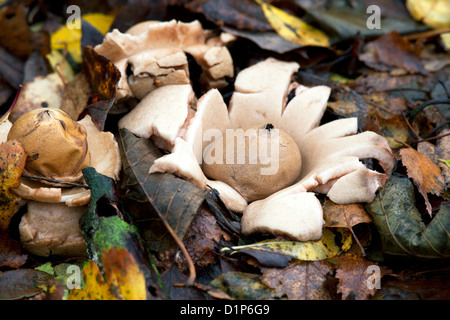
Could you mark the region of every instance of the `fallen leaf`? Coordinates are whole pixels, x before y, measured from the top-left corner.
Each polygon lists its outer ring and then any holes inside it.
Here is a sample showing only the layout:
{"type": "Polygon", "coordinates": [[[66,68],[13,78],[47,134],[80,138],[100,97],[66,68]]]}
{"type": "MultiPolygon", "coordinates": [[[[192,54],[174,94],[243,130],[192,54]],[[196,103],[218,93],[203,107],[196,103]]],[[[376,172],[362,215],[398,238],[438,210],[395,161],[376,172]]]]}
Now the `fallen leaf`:
{"type": "Polygon", "coordinates": [[[98,265],[92,260],[85,264],[83,271],[84,288],[71,290],[68,297],[69,300],[147,300],[147,292],[145,278],[134,258],[126,249],[122,248],[111,247],[102,253],[102,264],[104,268],[105,278],[98,265]]]}
{"type": "Polygon", "coordinates": [[[383,188],[381,188],[374,201],[365,206],[367,211],[371,216],[381,238],[381,249],[386,255],[405,256],[423,258],[446,258],[450,257],[450,212],[450,205],[447,203],[443,203],[440,210],[436,213],[430,223],[425,225],[418,210],[415,206],[414,186],[407,177],[400,177],[392,176],[388,181],[383,188]]]}
{"type": "MultiPolygon", "coordinates": [[[[82,29],[73,28],[69,29],[67,25],[64,25],[56,31],[51,35],[51,48],[54,50],[58,50],[67,51],[71,56],[73,60],[77,63],[81,63],[82,61],[81,43],[82,35],[82,29]]],[[[114,16],[97,13],[90,13],[82,16],[81,15],[81,19],[86,21],[104,35],[107,33],[114,19],[114,16]]]]}
{"type": "Polygon", "coordinates": [[[247,31],[260,32],[273,31],[272,26],[267,22],[263,13],[260,7],[256,5],[254,1],[250,0],[195,0],[186,5],[188,9],[194,12],[203,14],[209,20],[214,22],[219,25],[230,27],[238,30],[247,31]]]}
{"type": "Polygon", "coordinates": [[[169,173],[149,173],[149,169],[155,160],[163,155],[150,139],[139,138],[124,128],[119,133],[119,146],[122,158],[124,177],[121,188],[124,193],[125,202],[128,210],[134,217],[148,248],[159,250],[171,248],[175,245],[174,241],[162,219],[164,219],[173,230],[179,239],[183,238],[195,215],[205,199],[207,191],[199,189],[189,182],[169,173]],[[158,209],[161,215],[154,211],[150,203],[154,204],[158,209]]]}
{"type": "Polygon", "coordinates": [[[317,29],[303,21],[303,20],[261,0],[255,0],[261,7],[268,21],[280,36],[289,41],[305,46],[314,46],[329,47],[329,41],[327,35],[319,29],[317,29]]]}
{"type": "Polygon", "coordinates": [[[403,116],[399,115],[392,115],[388,118],[384,118],[378,114],[378,122],[381,130],[381,134],[385,137],[391,149],[397,149],[403,146],[407,141],[409,137],[409,128],[403,116]]]}
{"type": "Polygon", "coordinates": [[[96,53],[95,50],[89,47],[83,47],[83,71],[90,86],[91,92],[87,108],[88,113],[99,130],[103,130],[108,113],[115,101],[116,94],[118,83],[122,75],[113,62],[103,56],[96,53]]]}
{"type": "Polygon", "coordinates": [[[441,169],[431,160],[425,155],[412,148],[407,147],[400,150],[401,159],[403,164],[407,170],[408,177],[412,179],[422,195],[425,201],[427,210],[431,217],[432,214],[432,208],[428,198],[428,193],[434,194],[440,196],[444,189],[444,177],[442,176],[441,169]]]}
{"type": "Polygon", "coordinates": [[[365,48],[365,54],[360,55],[360,59],[365,62],[368,66],[380,71],[389,71],[395,68],[401,68],[410,73],[419,73],[425,75],[429,74],[425,68],[419,55],[420,49],[415,48],[407,39],[402,36],[396,31],[392,31],[383,35],[377,39],[368,43],[365,48]]]}
{"type": "Polygon", "coordinates": [[[341,89],[333,90],[330,100],[326,106],[333,110],[333,113],[340,118],[358,117],[358,124],[360,127],[364,127],[367,121],[368,113],[368,108],[367,104],[361,95],[352,90],[345,88],[347,89],[341,89]]]}
{"type": "Polygon", "coordinates": [[[406,6],[408,10],[413,18],[420,21],[433,28],[447,28],[450,26],[449,9],[449,4],[447,0],[436,0],[432,1],[420,0],[406,0],[406,6]]]}
{"type": "Polygon", "coordinates": [[[380,269],[380,281],[383,275],[390,273],[390,271],[375,265],[373,262],[358,256],[351,254],[347,254],[340,257],[338,261],[339,265],[336,272],[336,278],[339,279],[338,292],[342,294],[342,299],[347,299],[350,297],[357,300],[367,300],[369,297],[374,295],[376,291],[376,284],[368,281],[374,280],[376,279],[372,279],[373,272],[367,272],[370,271],[369,267],[375,266],[380,269]]]}
{"type": "Polygon", "coordinates": [[[217,222],[218,222],[206,206],[201,206],[191,223],[184,237],[183,242],[196,266],[204,268],[215,262],[217,256],[213,253],[216,243],[220,242],[222,238],[229,239],[229,235],[226,234],[217,222]]]}
{"type": "Polygon", "coordinates": [[[67,83],[62,97],[61,110],[65,111],[74,121],[78,120],[80,115],[85,109],[87,107],[90,94],[90,89],[85,74],[81,72],[75,76],[73,80],[67,83]]]}
{"type": "Polygon", "coordinates": [[[330,258],[336,256],[350,248],[352,243],[352,237],[349,230],[342,228],[331,229],[329,228],[324,228],[322,236],[320,240],[303,242],[287,241],[281,241],[267,240],[247,245],[237,246],[222,249],[221,252],[231,251],[231,254],[238,252],[248,254],[255,258],[263,265],[273,267],[286,267],[291,260],[314,261],[330,258]]]}
{"type": "Polygon", "coordinates": [[[277,297],[275,291],[262,282],[259,275],[240,272],[226,272],[213,279],[209,284],[211,287],[222,291],[232,298],[238,300],[263,300],[277,297]]]}
{"type": "Polygon", "coordinates": [[[340,2],[333,2],[328,5],[321,5],[321,2],[310,2],[318,4],[314,7],[308,7],[304,9],[310,17],[313,18],[316,24],[320,25],[322,30],[326,30],[332,44],[353,39],[358,34],[365,38],[370,38],[382,35],[394,30],[402,34],[426,30],[425,26],[417,23],[409,17],[402,3],[397,1],[378,1],[374,2],[362,1],[352,3],[340,2]],[[367,23],[373,22],[374,15],[370,20],[371,15],[367,13],[368,6],[373,4],[377,5],[380,8],[381,14],[379,21],[381,28],[368,28],[367,23]]]}
{"type": "Polygon", "coordinates": [[[26,152],[20,143],[16,140],[12,140],[0,144],[0,229],[6,230],[8,227],[13,216],[19,208],[18,201],[21,199],[10,189],[17,188],[20,184],[19,179],[24,169],[26,161],[26,152]]]}
{"type": "Polygon", "coordinates": [[[22,249],[20,243],[10,237],[10,235],[4,230],[0,229],[0,268],[3,267],[18,268],[22,266],[27,260],[28,256],[27,254],[22,254],[22,249]]]}
{"type": "Polygon", "coordinates": [[[323,210],[324,218],[327,227],[334,227],[351,228],[356,225],[362,223],[370,223],[372,220],[364,208],[363,204],[345,204],[345,205],[333,203],[331,200],[326,199],[323,205],[323,210]]]}
{"type": "Polygon", "coordinates": [[[53,279],[53,276],[45,272],[37,270],[23,268],[21,269],[5,271],[0,274],[0,300],[16,300],[28,297],[31,297],[43,292],[49,280],[53,279]]]}
{"type": "Polygon", "coordinates": [[[378,115],[385,119],[388,119],[394,115],[401,115],[405,112],[408,111],[406,99],[403,97],[399,97],[395,95],[389,93],[385,91],[375,91],[377,92],[366,93],[361,95],[364,100],[366,101],[369,114],[374,115],[378,115]]]}
{"type": "Polygon", "coordinates": [[[18,2],[10,2],[12,3],[7,3],[0,8],[0,46],[4,48],[12,54],[21,59],[26,59],[36,48],[40,53],[44,55],[49,52],[49,43],[38,43],[42,40],[38,38],[44,34],[42,33],[35,33],[30,30],[27,21],[27,12],[28,8],[26,8],[24,3],[18,2]]]}
{"type": "Polygon", "coordinates": [[[269,268],[264,270],[261,280],[265,284],[274,290],[277,297],[281,297],[285,296],[289,299],[294,300],[331,300],[332,297],[325,284],[333,269],[330,263],[326,261],[316,261],[312,262],[298,262],[292,263],[288,266],[282,269],[278,268],[269,268]]]}

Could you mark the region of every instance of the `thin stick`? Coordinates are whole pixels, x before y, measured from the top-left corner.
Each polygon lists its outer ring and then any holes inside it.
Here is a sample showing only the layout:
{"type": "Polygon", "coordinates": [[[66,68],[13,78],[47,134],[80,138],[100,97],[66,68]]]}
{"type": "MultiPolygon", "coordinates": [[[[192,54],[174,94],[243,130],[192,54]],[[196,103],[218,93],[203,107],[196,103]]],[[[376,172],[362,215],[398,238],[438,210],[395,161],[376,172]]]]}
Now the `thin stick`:
{"type": "Polygon", "coordinates": [[[41,177],[24,174],[22,174],[21,177],[37,180],[41,180],[46,181],[52,183],[67,185],[71,186],[84,188],[86,189],[90,189],[90,187],[88,185],[76,183],[69,182],[56,180],[48,178],[41,177]]]}
{"type": "Polygon", "coordinates": [[[435,30],[422,32],[405,36],[406,39],[409,40],[414,40],[422,38],[428,38],[433,37],[440,34],[450,32],[450,28],[443,28],[435,30]]]}

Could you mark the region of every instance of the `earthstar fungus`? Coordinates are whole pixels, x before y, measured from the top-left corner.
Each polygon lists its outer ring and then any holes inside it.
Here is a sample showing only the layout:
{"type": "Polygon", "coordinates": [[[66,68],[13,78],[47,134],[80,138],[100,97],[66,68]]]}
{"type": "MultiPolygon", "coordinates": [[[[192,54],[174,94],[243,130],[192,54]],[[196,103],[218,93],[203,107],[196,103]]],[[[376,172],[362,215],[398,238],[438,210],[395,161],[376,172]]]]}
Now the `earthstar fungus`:
{"type": "Polygon", "coordinates": [[[153,103],[148,96],[119,121],[119,127],[126,128],[138,136],[163,141],[158,145],[168,153],[154,162],[149,172],[171,172],[204,189],[214,188],[219,192],[222,199],[230,210],[242,213],[242,232],[246,234],[261,232],[286,235],[300,241],[315,240],[321,237],[323,224],[322,207],[314,193],[326,194],[332,201],[341,204],[372,201],[377,190],[386,182],[394,167],[394,158],[385,138],[373,132],[358,133],[357,118],[340,119],[319,125],[326,108],[331,89],[325,86],[307,87],[292,81],[292,76],[300,66],[294,62],[286,62],[269,58],[241,71],[236,77],[235,89],[228,107],[217,89],[211,89],[195,101],[190,85],[173,85],[156,89],[150,94],[156,96],[165,92],[166,98],[153,103]],[[256,126],[260,128],[269,124],[287,134],[299,149],[299,174],[294,174],[292,182],[271,194],[250,197],[240,188],[245,178],[237,185],[230,186],[230,179],[219,179],[221,174],[212,177],[205,163],[208,147],[213,137],[224,136],[227,130],[238,130],[256,126]],[[368,168],[362,163],[362,159],[376,159],[384,172],[378,172],[368,168]],[[168,110],[178,120],[168,122],[160,121],[168,110]],[[287,95],[295,87],[295,96],[288,102],[287,95]],[[169,125],[171,134],[165,134],[169,125]]]}

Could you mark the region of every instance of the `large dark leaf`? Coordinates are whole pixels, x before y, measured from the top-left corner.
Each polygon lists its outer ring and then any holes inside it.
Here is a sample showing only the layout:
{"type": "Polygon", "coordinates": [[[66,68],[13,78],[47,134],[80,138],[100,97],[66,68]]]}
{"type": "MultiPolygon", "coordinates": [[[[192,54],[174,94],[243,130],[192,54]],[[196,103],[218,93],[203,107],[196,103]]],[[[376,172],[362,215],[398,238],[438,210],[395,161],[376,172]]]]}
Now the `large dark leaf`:
{"type": "Polygon", "coordinates": [[[124,177],[121,187],[125,197],[128,210],[134,216],[141,231],[141,234],[149,248],[159,250],[175,246],[173,237],[164,222],[166,222],[179,239],[183,238],[193,218],[207,195],[207,191],[199,189],[189,182],[169,173],[156,173],[150,174],[149,170],[154,161],[163,155],[150,140],[137,137],[126,129],[121,129],[119,133],[119,143],[123,165],[124,177]]]}
{"type": "Polygon", "coordinates": [[[375,224],[380,234],[382,245],[382,250],[385,254],[417,257],[422,258],[446,258],[450,257],[450,205],[447,203],[443,203],[441,209],[436,214],[428,225],[423,222],[419,211],[415,206],[414,187],[407,177],[402,178],[393,176],[380,191],[375,200],[371,203],[366,205],[366,209],[372,217],[375,224]]]}

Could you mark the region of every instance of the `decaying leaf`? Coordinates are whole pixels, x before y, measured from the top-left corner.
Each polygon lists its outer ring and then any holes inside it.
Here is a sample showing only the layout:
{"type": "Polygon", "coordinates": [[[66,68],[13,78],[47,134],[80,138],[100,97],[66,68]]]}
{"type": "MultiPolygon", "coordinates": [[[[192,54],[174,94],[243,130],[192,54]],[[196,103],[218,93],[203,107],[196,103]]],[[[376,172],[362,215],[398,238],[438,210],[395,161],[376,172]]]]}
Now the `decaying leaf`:
{"type": "Polygon", "coordinates": [[[4,230],[0,229],[0,267],[5,267],[18,268],[23,265],[26,261],[29,256],[25,254],[22,254],[22,250],[20,244],[16,240],[12,239],[8,233],[4,230]]]}
{"type": "Polygon", "coordinates": [[[327,261],[316,261],[312,262],[298,262],[292,263],[284,269],[272,268],[264,270],[262,278],[261,277],[262,282],[274,290],[277,297],[281,297],[285,296],[289,299],[294,300],[330,300],[332,297],[325,284],[333,268],[327,261]]]}
{"type": "MultiPolygon", "coordinates": [[[[71,56],[76,63],[82,63],[82,58],[81,45],[82,33],[81,26],[78,28],[73,28],[73,26],[64,25],[59,29],[51,35],[51,45],[52,49],[57,50],[66,50],[71,56]]],[[[107,33],[114,19],[114,16],[97,13],[91,13],[82,16],[81,19],[87,21],[90,25],[94,26],[97,30],[103,34],[107,33]]]]}
{"type": "Polygon", "coordinates": [[[377,70],[384,71],[390,70],[393,68],[401,68],[410,73],[419,73],[425,75],[429,73],[424,67],[419,55],[420,51],[411,44],[402,36],[396,31],[392,31],[384,35],[366,45],[366,53],[360,56],[361,60],[371,67],[377,70]]]}
{"type": "Polygon", "coordinates": [[[263,283],[258,275],[240,272],[228,272],[220,275],[210,282],[209,286],[222,291],[232,298],[238,300],[263,300],[277,297],[274,290],[263,283]]]}
{"type": "Polygon", "coordinates": [[[122,190],[126,191],[125,196],[129,206],[129,212],[134,216],[148,247],[154,249],[160,249],[174,246],[173,240],[159,216],[153,210],[149,203],[153,203],[176,234],[179,239],[183,238],[192,220],[207,194],[206,190],[200,190],[191,183],[179,178],[172,174],[149,173],[149,169],[155,160],[163,155],[150,139],[139,138],[124,128],[119,133],[119,143],[125,177],[121,186],[122,190]]]}
{"type": "Polygon", "coordinates": [[[409,136],[408,131],[408,127],[405,120],[404,120],[403,116],[397,115],[392,115],[388,118],[385,118],[379,115],[378,116],[378,122],[380,126],[382,135],[385,137],[391,149],[397,149],[403,146],[407,141],[409,136]]]}
{"type": "Polygon", "coordinates": [[[415,204],[414,187],[407,177],[400,177],[392,176],[386,184],[379,192],[376,198],[373,202],[366,205],[366,209],[371,216],[381,238],[382,251],[387,255],[406,256],[424,258],[441,258],[450,257],[450,207],[447,203],[443,203],[441,209],[435,215],[429,224],[425,225],[415,204]]]}
{"type": "Polygon", "coordinates": [[[145,278],[134,258],[126,249],[122,248],[111,247],[102,253],[102,262],[105,272],[105,278],[98,265],[92,260],[85,264],[83,271],[84,288],[71,290],[68,296],[69,300],[147,300],[147,292],[145,278]]]}
{"type": "Polygon", "coordinates": [[[9,3],[2,3],[2,7],[0,9],[0,46],[12,53],[17,57],[21,59],[26,59],[33,51],[37,50],[44,55],[49,52],[50,47],[48,37],[43,31],[42,33],[32,32],[27,22],[28,17],[27,13],[28,9],[24,3],[18,2],[13,2],[9,3]]]}
{"type": "Polygon", "coordinates": [[[261,0],[255,0],[261,7],[267,19],[280,36],[289,41],[306,46],[310,45],[313,46],[329,47],[329,41],[327,35],[322,31],[311,26],[299,18],[288,13],[270,4],[266,3],[261,0]]]}
{"type": "Polygon", "coordinates": [[[333,203],[331,200],[326,199],[323,205],[324,217],[325,222],[327,227],[335,227],[350,228],[358,224],[363,223],[370,223],[372,220],[364,208],[363,204],[352,204],[342,205],[333,203]]]}
{"type": "Polygon", "coordinates": [[[23,269],[11,270],[0,273],[0,300],[15,300],[34,296],[44,291],[47,286],[48,281],[54,277],[42,271],[32,269],[22,268],[23,269]]]}
{"type": "Polygon", "coordinates": [[[89,47],[83,47],[83,70],[91,89],[91,93],[87,108],[88,108],[88,113],[99,130],[103,130],[108,113],[115,101],[117,88],[121,75],[121,74],[117,67],[108,59],[103,56],[96,53],[95,50],[89,47]]]}
{"type": "Polygon", "coordinates": [[[191,1],[187,4],[187,8],[195,12],[204,14],[208,19],[222,25],[238,29],[259,32],[271,31],[272,28],[265,18],[259,7],[251,0],[238,0],[240,1],[232,0],[194,0],[196,1],[191,1]]]}
{"type": "Polygon", "coordinates": [[[352,243],[352,237],[350,232],[346,229],[335,228],[337,229],[324,228],[321,240],[302,242],[268,240],[248,245],[238,246],[222,249],[223,252],[232,250],[232,253],[239,252],[248,254],[257,259],[262,265],[273,267],[286,267],[291,260],[314,261],[321,260],[333,257],[349,249],[352,243]]]}
{"type": "Polygon", "coordinates": [[[20,143],[16,140],[12,140],[0,144],[0,229],[7,229],[13,216],[19,208],[18,202],[21,199],[10,189],[18,187],[20,183],[19,179],[24,169],[26,161],[26,152],[20,143]]]}
{"type": "Polygon", "coordinates": [[[377,283],[373,283],[374,280],[380,280],[383,275],[390,272],[377,266],[380,270],[379,279],[375,279],[372,275],[371,269],[368,268],[375,266],[373,262],[352,254],[347,254],[339,258],[339,266],[336,272],[336,276],[339,280],[338,289],[338,293],[342,293],[342,299],[347,299],[350,297],[357,300],[365,300],[374,295],[377,288],[377,283]]]}
{"type": "Polygon", "coordinates": [[[409,176],[418,188],[425,200],[427,210],[430,215],[432,214],[432,208],[428,198],[428,193],[434,194],[439,196],[444,190],[444,177],[442,176],[441,169],[430,159],[425,155],[412,148],[403,148],[400,152],[403,164],[407,169],[408,178],[409,176]]]}

